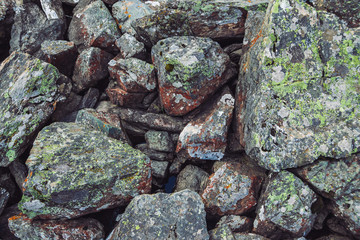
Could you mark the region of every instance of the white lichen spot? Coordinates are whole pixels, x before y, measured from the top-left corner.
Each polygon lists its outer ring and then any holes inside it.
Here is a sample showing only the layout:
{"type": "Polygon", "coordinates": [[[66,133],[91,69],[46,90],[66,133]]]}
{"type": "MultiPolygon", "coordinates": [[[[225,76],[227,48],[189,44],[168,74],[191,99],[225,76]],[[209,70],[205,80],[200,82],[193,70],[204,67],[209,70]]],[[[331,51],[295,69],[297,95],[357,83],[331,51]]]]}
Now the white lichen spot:
{"type": "Polygon", "coordinates": [[[291,196],[288,201],[288,202],[289,205],[293,205],[296,201],[296,197],[295,196],[291,196]]]}
{"type": "Polygon", "coordinates": [[[172,85],[177,88],[179,88],[183,86],[183,84],[181,82],[177,81],[178,82],[174,82],[172,85]]]}
{"type": "Polygon", "coordinates": [[[225,94],[221,97],[220,102],[221,103],[222,103],[228,106],[233,106],[235,102],[235,101],[231,94],[225,94]]]}
{"type": "Polygon", "coordinates": [[[285,76],[284,71],[283,73],[282,68],[279,64],[279,66],[277,66],[273,68],[274,72],[272,74],[272,80],[277,83],[278,83],[282,82],[285,76]]]}
{"type": "Polygon", "coordinates": [[[284,213],[285,211],[286,213],[286,208],[285,207],[281,207],[280,210],[280,212],[284,213]]]}
{"type": "Polygon", "coordinates": [[[278,111],[278,114],[280,117],[285,118],[289,116],[289,110],[287,108],[283,107],[278,111]]]}
{"type": "Polygon", "coordinates": [[[259,213],[258,217],[259,216],[260,221],[265,221],[265,213],[264,215],[265,209],[263,204],[260,209],[259,213]]]}
{"type": "Polygon", "coordinates": [[[32,211],[39,212],[41,208],[42,208],[46,205],[39,200],[34,200],[32,201],[31,201],[23,203],[23,208],[28,209],[26,210],[32,211]]]}
{"type": "Polygon", "coordinates": [[[116,65],[116,61],[113,59],[108,62],[108,66],[111,66],[112,67],[116,65]]]}
{"type": "Polygon", "coordinates": [[[352,145],[350,140],[349,139],[345,139],[341,141],[340,141],[338,145],[341,151],[344,152],[351,152],[352,148],[352,145]]]}
{"type": "Polygon", "coordinates": [[[179,94],[175,94],[175,103],[179,103],[181,101],[186,102],[187,100],[183,95],[179,94]]]}
{"type": "Polygon", "coordinates": [[[324,154],[328,152],[329,149],[327,145],[323,144],[319,146],[318,150],[319,152],[324,154]]]}

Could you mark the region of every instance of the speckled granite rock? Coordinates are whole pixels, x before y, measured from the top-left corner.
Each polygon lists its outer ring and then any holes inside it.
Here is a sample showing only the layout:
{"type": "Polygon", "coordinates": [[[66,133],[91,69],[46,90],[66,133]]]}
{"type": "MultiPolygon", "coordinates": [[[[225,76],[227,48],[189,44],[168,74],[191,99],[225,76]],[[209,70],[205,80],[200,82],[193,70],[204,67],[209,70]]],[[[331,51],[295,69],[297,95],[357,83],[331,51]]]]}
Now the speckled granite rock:
{"type": "Polygon", "coordinates": [[[126,144],[108,137],[96,130],[91,130],[79,124],[73,123],[54,123],[42,129],[37,137],[26,163],[29,168],[29,174],[23,186],[25,190],[23,197],[19,204],[19,208],[30,218],[54,219],[63,218],[71,218],[126,204],[134,197],[140,194],[149,193],[151,188],[151,178],[150,161],[145,155],[126,144]]]}
{"type": "Polygon", "coordinates": [[[169,162],[163,161],[156,161],[152,160],[151,162],[152,174],[153,177],[163,180],[164,179],[167,177],[167,171],[169,164],[169,162]]]}
{"type": "Polygon", "coordinates": [[[301,166],[313,162],[320,156],[335,158],[342,158],[359,151],[360,141],[360,104],[358,83],[360,66],[359,62],[360,32],[356,29],[350,29],[334,15],[324,12],[319,12],[309,5],[301,1],[276,0],[271,2],[263,23],[257,34],[248,44],[249,54],[242,59],[239,83],[245,93],[239,104],[243,127],[246,153],[257,159],[260,165],[273,171],[301,166]]]}
{"type": "Polygon", "coordinates": [[[42,9],[45,14],[47,19],[50,20],[56,20],[61,19],[59,20],[65,21],[65,15],[64,11],[62,7],[62,1],[60,0],[40,0],[40,2],[42,9]]]}
{"type": "Polygon", "coordinates": [[[228,131],[232,118],[234,106],[234,99],[230,90],[227,86],[220,94],[213,96],[213,100],[209,107],[205,109],[193,120],[188,123],[180,134],[176,149],[176,153],[182,153],[189,158],[205,160],[221,160],[224,156],[227,145],[227,139],[228,131]]]}
{"type": "Polygon", "coordinates": [[[34,135],[39,129],[49,118],[54,111],[58,102],[64,101],[71,91],[71,84],[69,79],[63,75],[53,66],[27,54],[18,52],[13,52],[8,58],[4,60],[0,66],[0,162],[0,166],[6,166],[12,161],[19,157],[27,148],[29,142],[33,139],[34,135]]]}
{"type": "Polygon", "coordinates": [[[311,210],[311,206],[316,200],[316,194],[296,176],[289,172],[285,171],[281,171],[280,173],[271,173],[269,181],[265,187],[265,191],[261,195],[257,209],[257,216],[254,222],[253,232],[272,239],[275,239],[281,236],[283,238],[300,237],[305,235],[310,231],[316,215],[311,210]]]}
{"type": "Polygon", "coordinates": [[[234,233],[233,235],[235,239],[236,240],[269,240],[269,238],[264,237],[260,235],[252,233],[234,233]]]}
{"type": "Polygon", "coordinates": [[[247,232],[251,231],[252,223],[253,223],[251,218],[245,216],[231,215],[226,215],[222,217],[216,225],[216,227],[219,227],[223,225],[228,225],[232,232],[247,232]]]}
{"type": "Polygon", "coordinates": [[[183,239],[205,240],[209,238],[206,227],[205,214],[204,207],[200,197],[197,193],[189,190],[185,190],[172,194],[159,193],[152,195],[142,195],[134,198],[127,207],[118,224],[108,240],[123,239],[183,239]]]}
{"type": "Polygon", "coordinates": [[[159,41],[152,49],[152,60],[158,74],[159,91],[162,104],[166,112],[171,115],[183,115],[196,108],[202,103],[221,86],[227,82],[235,73],[234,69],[230,67],[230,58],[224,53],[219,44],[208,38],[200,38],[183,36],[181,37],[172,37],[159,41]]]}
{"type": "Polygon", "coordinates": [[[140,59],[145,60],[147,55],[144,43],[140,42],[133,36],[127,33],[125,33],[118,39],[117,39],[115,43],[117,47],[118,47],[120,51],[121,57],[126,58],[130,58],[132,57],[140,59]]]}
{"type": "Polygon", "coordinates": [[[187,189],[194,191],[200,194],[201,194],[206,187],[207,182],[209,177],[209,174],[200,168],[196,166],[192,165],[187,165],[178,175],[176,181],[176,186],[174,192],[178,192],[187,189]]]}
{"type": "Polygon", "coordinates": [[[168,132],[162,131],[157,131],[151,130],[145,133],[145,139],[147,143],[148,148],[154,150],[166,152],[173,152],[174,148],[173,142],[172,141],[168,132]]]}
{"type": "Polygon", "coordinates": [[[25,216],[26,215],[20,214],[22,215],[12,216],[9,220],[9,229],[13,232],[15,236],[23,240],[36,240],[51,239],[86,240],[97,240],[104,239],[105,235],[102,224],[98,221],[94,219],[88,218],[82,218],[74,220],[37,220],[33,221],[25,216]]]}
{"type": "Polygon", "coordinates": [[[231,230],[228,225],[224,225],[217,227],[209,231],[210,239],[213,240],[235,240],[234,236],[233,235],[231,230]]]}

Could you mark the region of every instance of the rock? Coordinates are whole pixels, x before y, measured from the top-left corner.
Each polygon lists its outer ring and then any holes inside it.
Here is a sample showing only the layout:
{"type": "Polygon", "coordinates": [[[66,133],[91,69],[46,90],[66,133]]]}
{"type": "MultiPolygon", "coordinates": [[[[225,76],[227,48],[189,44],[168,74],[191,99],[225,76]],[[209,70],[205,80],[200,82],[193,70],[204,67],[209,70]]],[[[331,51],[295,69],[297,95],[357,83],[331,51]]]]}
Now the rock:
{"type": "Polygon", "coordinates": [[[59,19],[63,21],[65,21],[65,15],[64,11],[62,7],[62,1],[60,0],[40,0],[40,2],[42,9],[44,12],[48,20],[55,20],[59,19]]]}
{"type": "MultiPolygon", "coordinates": [[[[18,186],[13,179],[8,169],[4,168],[0,168],[0,189],[5,189],[8,194],[8,198],[7,199],[10,204],[14,202],[20,201],[19,200],[18,186]]],[[[7,195],[4,191],[3,194],[4,197],[7,195]]],[[[3,202],[5,199],[5,198],[3,198],[3,202]]],[[[0,204],[1,206],[1,202],[0,204]]]]}
{"type": "Polygon", "coordinates": [[[190,158],[206,160],[221,160],[224,156],[227,145],[227,134],[232,118],[234,106],[234,99],[229,88],[225,88],[219,95],[214,97],[214,101],[210,104],[209,108],[203,111],[193,120],[188,123],[180,134],[176,150],[177,154],[182,151],[190,158]]]}
{"type": "Polygon", "coordinates": [[[206,211],[214,215],[222,216],[231,214],[238,215],[248,212],[256,206],[258,194],[262,183],[266,176],[259,168],[253,168],[245,162],[228,162],[221,166],[214,174],[210,176],[207,186],[201,195],[205,205],[206,211]]]}
{"type": "MultiPolygon", "coordinates": [[[[79,108],[79,104],[81,101],[82,97],[79,95],[73,92],[70,92],[69,96],[67,98],[64,102],[58,103],[54,112],[51,116],[51,120],[55,122],[56,121],[63,121],[72,113],[78,110],[79,108]]],[[[76,120],[74,119],[73,119],[74,121],[76,120]]]]}
{"type": "Polygon", "coordinates": [[[73,42],[62,40],[55,40],[53,41],[44,41],[41,45],[41,50],[35,55],[40,59],[49,63],[53,65],[63,74],[70,77],[72,76],[75,63],[76,59],[78,55],[77,50],[73,42]]]}
{"type": "Polygon", "coordinates": [[[157,131],[151,130],[145,133],[145,139],[147,143],[148,148],[154,150],[166,152],[173,152],[174,150],[174,146],[172,141],[168,132],[162,131],[157,131]]]}
{"type": "Polygon", "coordinates": [[[338,161],[319,161],[313,164],[297,170],[297,172],[304,180],[308,182],[325,197],[331,199],[333,203],[330,207],[334,215],[342,219],[347,226],[348,230],[354,234],[360,236],[360,193],[356,190],[360,188],[360,155],[359,153],[338,161]]]}
{"type": "Polygon", "coordinates": [[[11,32],[10,48],[10,52],[18,51],[22,51],[31,54],[35,53],[36,51],[40,49],[42,43],[46,40],[55,40],[62,39],[64,34],[65,28],[63,20],[59,19],[54,19],[48,20],[44,13],[42,11],[36,4],[32,3],[26,3],[21,6],[22,10],[16,11],[14,22],[11,32]]]}
{"type": "Polygon", "coordinates": [[[233,235],[231,230],[228,225],[223,225],[219,227],[217,227],[209,232],[210,238],[212,240],[235,240],[234,236],[233,235]]]}
{"type": "Polygon", "coordinates": [[[61,0],[62,2],[63,3],[67,5],[74,6],[76,6],[79,2],[81,0],[61,0]]]}
{"type": "Polygon", "coordinates": [[[105,236],[102,224],[98,221],[94,219],[88,218],[83,218],[72,220],[37,220],[33,221],[22,214],[10,217],[9,220],[9,227],[15,236],[23,240],[31,240],[54,239],[84,239],[82,240],[92,239],[97,240],[104,239],[105,236]]]}
{"type": "Polygon", "coordinates": [[[149,149],[146,143],[142,144],[139,144],[135,146],[135,148],[141,151],[149,157],[150,159],[160,161],[168,161],[173,159],[173,154],[171,153],[161,152],[151,149],[149,149]]]}
{"type": "Polygon", "coordinates": [[[317,240],[351,240],[351,238],[339,235],[331,234],[332,235],[325,236],[318,238],[315,239],[317,240]]]}
{"type": "Polygon", "coordinates": [[[8,218],[9,218],[20,213],[20,212],[17,207],[17,204],[14,204],[4,209],[3,213],[0,216],[0,226],[1,238],[4,240],[18,240],[18,238],[13,235],[10,230],[8,224],[8,218]]]}
{"type": "Polygon", "coordinates": [[[63,102],[69,94],[71,90],[71,85],[70,80],[63,75],[53,66],[38,59],[34,58],[27,54],[18,52],[13,52],[0,66],[0,162],[0,166],[7,166],[11,162],[19,157],[27,148],[29,143],[40,128],[49,118],[54,111],[58,102],[63,102]]]}
{"type": "Polygon", "coordinates": [[[75,64],[73,76],[72,81],[73,79],[73,90],[78,93],[89,88],[94,86],[100,81],[108,76],[109,74],[107,67],[108,62],[113,58],[112,54],[106,52],[100,48],[90,47],[81,52],[78,57],[75,64]]]}
{"type": "Polygon", "coordinates": [[[179,158],[175,158],[171,164],[171,166],[169,168],[169,172],[171,175],[175,175],[179,174],[182,169],[184,164],[185,164],[186,160],[187,159],[179,158]]]}
{"type": "Polygon", "coordinates": [[[146,50],[144,44],[145,43],[140,42],[133,36],[127,33],[124,33],[120,38],[116,40],[115,45],[119,48],[120,52],[122,58],[136,58],[144,60],[147,58],[146,50]]]}
{"type": "Polygon", "coordinates": [[[225,215],[227,216],[223,216],[216,225],[216,227],[221,227],[219,226],[225,225],[229,226],[232,232],[247,232],[251,231],[252,225],[252,220],[248,217],[244,216],[232,215],[225,215]]]}
{"type": "Polygon", "coordinates": [[[128,92],[120,88],[119,84],[115,81],[111,81],[109,84],[107,90],[106,88],[106,93],[112,103],[123,107],[139,108],[140,107],[142,102],[146,95],[146,93],[134,93],[128,92]]]}
{"type": "Polygon", "coordinates": [[[98,89],[94,88],[89,88],[85,95],[82,98],[79,105],[79,109],[90,108],[94,108],[96,104],[100,97],[100,93],[98,89]]]}
{"type": "Polygon", "coordinates": [[[154,91],[149,93],[145,96],[147,97],[144,97],[142,104],[145,108],[149,108],[151,104],[156,100],[154,99],[158,99],[158,95],[157,91],[154,91]]]}
{"type": "Polygon", "coordinates": [[[155,70],[153,65],[139,59],[133,58],[121,59],[116,57],[108,63],[108,67],[111,78],[115,79],[118,83],[121,89],[129,93],[140,93],[151,92],[155,90],[157,86],[156,81],[156,75],[155,70]]]}
{"type": "Polygon", "coordinates": [[[165,112],[164,111],[164,110],[161,104],[161,101],[159,97],[158,97],[151,103],[152,104],[148,107],[147,112],[152,113],[160,114],[165,112]]]}
{"type": "Polygon", "coordinates": [[[11,174],[14,178],[16,182],[18,187],[22,190],[22,185],[28,173],[26,165],[21,162],[22,161],[16,160],[12,162],[10,162],[12,163],[8,166],[11,174]]]}
{"type": "Polygon", "coordinates": [[[11,34],[11,29],[14,22],[14,17],[15,13],[14,9],[16,9],[14,1],[1,1],[0,4],[0,62],[6,58],[9,54],[9,41],[11,34]]]}
{"type": "Polygon", "coordinates": [[[230,58],[224,53],[219,44],[208,38],[200,38],[185,36],[180,37],[172,37],[160,41],[151,49],[152,60],[158,74],[159,91],[162,104],[166,112],[171,115],[178,116],[184,115],[197,107],[202,103],[235,74],[235,70],[230,65],[230,58]]]}
{"type": "Polygon", "coordinates": [[[3,211],[6,206],[8,201],[10,198],[10,193],[4,188],[0,187],[0,215],[1,215],[3,211]]]}
{"type": "Polygon", "coordinates": [[[110,240],[117,239],[200,239],[209,239],[206,228],[205,213],[203,204],[199,195],[189,190],[186,190],[169,195],[164,193],[160,193],[152,195],[142,195],[134,198],[127,207],[119,223],[108,239],[110,240]]]}
{"type": "Polygon", "coordinates": [[[254,224],[253,232],[272,239],[281,238],[298,237],[305,236],[311,229],[316,215],[311,210],[311,206],[316,200],[316,194],[296,176],[289,172],[285,171],[281,171],[280,173],[271,173],[269,181],[260,199],[256,210],[257,214],[254,224]]]}
{"type": "Polygon", "coordinates": [[[140,194],[149,193],[151,188],[151,178],[150,161],[145,155],[126,144],[108,137],[96,130],[92,130],[75,123],[54,123],[42,129],[38,135],[26,163],[29,168],[29,173],[24,185],[24,195],[18,206],[29,218],[54,219],[78,217],[90,213],[127,204],[132,198],[140,194]]]}
{"type": "Polygon", "coordinates": [[[96,47],[101,48],[110,52],[118,52],[115,43],[116,39],[120,37],[120,33],[117,25],[106,6],[101,0],[91,1],[87,5],[86,3],[78,8],[74,13],[73,17],[69,26],[69,33],[68,31],[69,40],[75,43],[75,45],[81,47],[79,48],[96,47]]]}
{"type": "Polygon", "coordinates": [[[252,233],[234,233],[233,235],[235,238],[235,240],[268,240],[268,238],[266,238],[260,235],[252,233]]]}
{"type": "MultiPolygon", "coordinates": [[[[326,220],[326,225],[329,229],[331,232],[339,234],[343,236],[349,235],[347,230],[343,223],[344,223],[344,221],[339,219],[335,217],[331,217],[326,220]]],[[[351,236],[349,237],[353,239],[351,236]]]]}
{"type": "Polygon", "coordinates": [[[279,0],[271,3],[269,7],[263,24],[257,35],[247,44],[248,54],[242,60],[240,72],[241,78],[239,82],[242,90],[242,102],[237,104],[242,110],[238,111],[242,117],[243,137],[246,153],[256,159],[261,166],[272,171],[278,171],[282,169],[299,167],[313,162],[321,156],[340,159],[359,151],[360,141],[360,131],[359,90],[356,86],[356,82],[359,77],[359,65],[354,63],[360,60],[356,49],[360,49],[360,32],[348,28],[335,15],[319,11],[302,1],[279,0]]]}
{"type": "Polygon", "coordinates": [[[151,163],[152,172],[152,176],[159,179],[165,179],[167,176],[167,171],[169,164],[168,162],[164,161],[156,161],[152,160],[151,163]]]}
{"type": "Polygon", "coordinates": [[[176,186],[174,192],[179,192],[185,189],[188,189],[196,192],[200,194],[203,192],[206,187],[207,182],[209,177],[209,174],[200,168],[196,166],[192,165],[187,165],[179,174],[176,181],[176,186]]]}

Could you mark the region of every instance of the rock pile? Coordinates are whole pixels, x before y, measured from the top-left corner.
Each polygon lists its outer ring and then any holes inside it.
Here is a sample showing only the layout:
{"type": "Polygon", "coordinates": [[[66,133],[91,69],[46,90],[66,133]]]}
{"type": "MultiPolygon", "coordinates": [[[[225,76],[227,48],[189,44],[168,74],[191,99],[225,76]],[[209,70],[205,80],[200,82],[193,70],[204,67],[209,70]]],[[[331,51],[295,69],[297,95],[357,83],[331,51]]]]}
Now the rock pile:
{"type": "Polygon", "coordinates": [[[335,239],[360,239],[360,5],[357,0],[340,1],[328,0],[155,0],[151,1],[137,0],[7,0],[0,2],[0,240],[25,239],[214,239],[335,239]]]}

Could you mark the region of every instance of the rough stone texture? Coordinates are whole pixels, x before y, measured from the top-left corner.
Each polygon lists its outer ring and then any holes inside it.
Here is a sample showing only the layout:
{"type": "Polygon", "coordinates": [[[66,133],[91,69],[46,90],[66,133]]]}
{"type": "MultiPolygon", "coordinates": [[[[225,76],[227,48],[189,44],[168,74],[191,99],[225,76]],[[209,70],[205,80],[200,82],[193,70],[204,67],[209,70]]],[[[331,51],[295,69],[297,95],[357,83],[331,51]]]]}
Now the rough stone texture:
{"type": "Polygon", "coordinates": [[[9,48],[9,41],[11,34],[11,29],[14,22],[14,17],[15,13],[14,9],[16,9],[15,6],[15,2],[13,1],[0,1],[0,61],[1,61],[7,57],[9,53],[8,54],[9,48]]]}
{"type": "Polygon", "coordinates": [[[168,38],[160,41],[151,50],[153,64],[157,70],[158,75],[159,91],[162,104],[168,114],[177,116],[185,114],[199,106],[202,103],[221,86],[227,82],[235,73],[234,68],[230,67],[230,58],[224,53],[219,44],[208,38],[201,38],[185,36],[168,38]]]}
{"type": "Polygon", "coordinates": [[[285,171],[281,171],[280,173],[271,173],[269,182],[261,196],[257,209],[257,216],[254,222],[253,232],[272,239],[275,239],[281,236],[282,238],[291,237],[298,237],[305,236],[310,230],[316,215],[312,213],[311,208],[312,204],[316,201],[316,194],[296,176],[289,172],[285,171]]]}
{"type": "Polygon", "coordinates": [[[74,220],[37,220],[33,221],[25,216],[26,215],[21,214],[21,215],[12,216],[9,220],[9,229],[13,232],[15,236],[23,240],[33,240],[54,239],[58,240],[62,239],[75,240],[97,240],[104,239],[105,236],[102,224],[98,221],[94,219],[88,218],[82,218],[74,220]]]}
{"type": "Polygon", "coordinates": [[[62,2],[62,3],[72,6],[76,6],[79,2],[81,0],[61,0],[62,2]]]}
{"type": "Polygon", "coordinates": [[[108,137],[96,130],[92,130],[75,123],[54,123],[42,129],[37,137],[26,163],[29,168],[29,174],[24,184],[24,195],[18,206],[29,218],[53,219],[76,217],[109,208],[124,205],[137,195],[150,192],[151,186],[151,172],[149,159],[139,151],[132,148],[128,145],[108,137]]]}
{"type": "Polygon", "coordinates": [[[88,108],[94,108],[100,97],[100,91],[96,88],[89,88],[88,90],[82,98],[79,105],[79,109],[88,108]]]}
{"type": "Polygon", "coordinates": [[[234,233],[233,235],[235,239],[236,240],[268,240],[269,238],[264,237],[260,235],[252,233],[234,233]]]}
{"type": "Polygon", "coordinates": [[[339,235],[334,234],[330,234],[332,235],[325,236],[318,238],[315,239],[317,240],[351,240],[351,238],[339,235]]]}
{"type": "Polygon", "coordinates": [[[4,209],[3,213],[0,216],[0,227],[1,239],[4,240],[18,240],[11,232],[8,225],[8,218],[9,218],[20,213],[20,212],[17,207],[17,203],[13,205],[8,207],[4,209]]]}
{"type": "Polygon", "coordinates": [[[134,147],[137,149],[138,149],[148,156],[150,159],[160,161],[168,161],[173,159],[173,153],[160,152],[155,150],[149,149],[146,143],[142,143],[144,144],[139,144],[134,147]]]}
{"type": "Polygon", "coordinates": [[[140,42],[133,36],[127,33],[124,33],[120,38],[116,40],[115,45],[119,48],[120,52],[122,58],[131,58],[131,57],[140,59],[145,60],[147,56],[146,50],[144,44],[145,43],[140,42]]]}
{"type": "Polygon", "coordinates": [[[113,58],[112,54],[108,53],[102,49],[94,47],[90,47],[81,52],[78,57],[75,64],[73,76],[72,81],[73,79],[73,90],[78,93],[90,87],[94,86],[101,80],[105,78],[109,75],[107,67],[108,62],[113,58]]]}
{"type": "Polygon", "coordinates": [[[167,176],[167,171],[169,164],[168,162],[164,161],[153,161],[153,160],[151,161],[152,175],[153,177],[161,179],[165,179],[167,176]]]}
{"type": "Polygon", "coordinates": [[[76,59],[78,55],[77,50],[73,42],[62,40],[55,40],[53,41],[44,41],[41,45],[40,52],[36,53],[36,57],[49,63],[53,65],[63,74],[69,77],[73,76],[72,75],[76,59]]]}
{"type": "Polygon", "coordinates": [[[59,19],[63,21],[65,21],[65,14],[62,7],[62,3],[61,0],[40,0],[40,2],[42,9],[44,12],[48,20],[55,20],[59,19]]]}
{"type": "Polygon", "coordinates": [[[234,105],[234,99],[229,88],[226,87],[219,95],[214,97],[214,101],[209,108],[202,111],[193,121],[189,122],[180,134],[176,150],[177,153],[183,150],[188,157],[191,158],[206,160],[220,160],[223,158],[227,145],[227,137],[228,129],[232,120],[234,105]]]}
{"type": "Polygon", "coordinates": [[[51,116],[51,120],[54,121],[63,121],[63,119],[73,112],[77,111],[79,108],[79,102],[81,101],[82,97],[79,95],[73,92],[71,92],[65,101],[57,104],[54,112],[51,116]]]}
{"type": "Polygon", "coordinates": [[[332,208],[332,212],[346,223],[348,229],[354,234],[360,236],[360,194],[358,190],[360,187],[360,154],[356,154],[344,159],[340,161],[320,161],[308,166],[298,169],[298,173],[304,180],[308,182],[324,196],[324,197],[329,198],[333,201],[332,208]]]}
{"type": "Polygon", "coordinates": [[[349,233],[344,225],[344,221],[341,219],[337,218],[333,216],[326,220],[326,227],[332,232],[343,236],[347,236],[351,238],[351,239],[355,239],[353,238],[355,237],[350,234],[349,233]]]}
{"type": "Polygon", "coordinates": [[[27,167],[21,161],[17,160],[15,160],[8,166],[11,174],[14,178],[20,190],[21,188],[22,190],[22,185],[27,175],[27,167]]]}
{"type": "Polygon", "coordinates": [[[228,225],[223,225],[219,227],[217,227],[209,232],[210,238],[212,240],[235,240],[234,236],[233,235],[231,230],[228,225]]]}
{"type": "Polygon", "coordinates": [[[108,67],[111,78],[115,79],[118,83],[121,89],[129,93],[137,93],[150,92],[156,90],[156,75],[155,70],[153,65],[139,59],[133,58],[121,59],[117,57],[108,62],[108,67]]]}
{"type": "Polygon", "coordinates": [[[223,225],[228,225],[232,232],[246,232],[251,231],[252,225],[252,220],[248,217],[244,216],[232,215],[225,215],[227,216],[223,216],[216,225],[216,227],[219,227],[223,225]]]}
{"type": "Polygon", "coordinates": [[[34,58],[27,54],[18,52],[13,52],[10,56],[1,63],[0,68],[0,162],[0,166],[6,166],[12,161],[19,157],[27,148],[28,144],[39,129],[48,119],[55,109],[58,102],[63,102],[69,94],[71,90],[71,85],[70,80],[63,75],[53,66],[38,59],[34,58]]]}
{"type": "Polygon", "coordinates": [[[113,104],[124,107],[138,108],[140,107],[142,102],[146,95],[146,93],[134,93],[128,92],[122,89],[117,81],[110,81],[110,82],[106,90],[106,93],[113,104]]]}
{"type": "Polygon", "coordinates": [[[78,8],[74,13],[74,16],[69,26],[69,39],[81,48],[90,46],[97,47],[104,49],[108,51],[117,51],[115,44],[116,39],[120,37],[120,32],[116,23],[114,19],[105,5],[101,0],[91,1],[90,3],[78,8]]]}
{"type": "Polygon", "coordinates": [[[118,225],[108,240],[119,239],[179,239],[185,239],[204,240],[209,239],[206,227],[205,214],[204,207],[200,197],[197,193],[189,190],[186,190],[169,195],[164,193],[160,193],[152,195],[143,195],[135,197],[127,207],[118,225]]]}
{"type": "Polygon", "coordinates": [[[173,142],[172,141],[168,132],[149,130],[145,135],[145,139],[147,143],[148,148],[154,150],[166,152],[173,152],[174,148],[173,142]]]}
{"type": "Polygon", "coordinates": [[[242,118],[244,136],[242,140],[245,144],[246,153],[258,160],[260,165],[273,171],[301,166],[313,162],[320,156],[335,158],[345,157],[359,150],[360,141],[359,80],[360,63],[359,65],[360,32],[355,29],[349,29],[335,15],[324,12],[318,12],[312,7],[302,1],[277,0],[270,3],[263,25],[254,38],[246,46],[249,52],[242,60],[240,71],[240,81],[242,97],[237,106],[241,108],[238,112],[242,118]]]}
{"type": "Polygon", "coordinates": [[[223,165],[212,175],[210,177],[206,188],[201,195],[205,205],[206,211],[212,214],[221,216],[233,214],[238,215],[248,212],[256,206],[258,194],[262,183],[266,175],[259,169],[249,167],[245,162],[240,163],[236,162],[228,162],[223,165]]]}
{"type": "MultiPolygon", "coordinates": [[[[8,201],[9,203],[13,203],[14,201],[18,201],[19,196],[18,191],[18,187],[14,180],[13,179],[8,169],[4,168],[0,168],[0,188],[2,188],[6,190],[8,192],[9,196],[8,201]]],[[[7,194],[3,193],[5,194],[4,196],[7,194]]]]}
{"type": "Polygon", "coordinates": [[[117,115],[109,113],[96,111],[95,109],[87,108],[88,109],[83,109],[78,112],[76,119],[76,123],[82,124],[91,128],[96,129],[105,134],[106,136],[120,140],[131,145],[129,138],[121,125],[121,121],[117,115]]]}
{"type": "Polygon", "coordinates": [[[26,3],[21,6],[16,12],[14,20],[14,24],[11,31],[10,52],[17,51],[22,51],[30,54],[34,53],[41,48],[41,43],[47,40],[55,40],[62,39],[64,32],[64,22],[60,19],[56,19],[48,20],[43,12],[36,4],[32,3],[26,3]]]}
{"type": "Polygon", "coordinates": [[[207,182],[209,177],[209,174],[200,168],[196,166],[192,165],[187,165],[178,175],[176,181],[176,186],[174,192],[179,192],[185,189],[188,189],[196,192],[200,194],[203,192],[206,187],[207,182]]]}
{"type": "Polygon", "coordinates": [[[10,197],[10,193],[4,188],[0,187],[0,215],[1,215],[10,197]]]}

